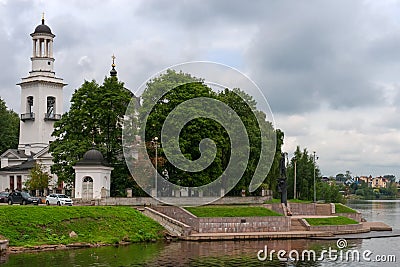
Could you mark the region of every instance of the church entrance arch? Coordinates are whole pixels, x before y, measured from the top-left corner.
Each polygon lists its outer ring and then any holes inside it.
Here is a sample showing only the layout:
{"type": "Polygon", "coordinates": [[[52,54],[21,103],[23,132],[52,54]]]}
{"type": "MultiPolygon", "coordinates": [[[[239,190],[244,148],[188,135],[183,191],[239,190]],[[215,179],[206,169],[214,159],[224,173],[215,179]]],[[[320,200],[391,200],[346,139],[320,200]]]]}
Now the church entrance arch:
{"type": "Polygon", "coordinates": [[[82,199],[86,200],[90,200],[93,199],[93,179],[89,176],[87,176],[83,178],[82,189],[82,199]]]}

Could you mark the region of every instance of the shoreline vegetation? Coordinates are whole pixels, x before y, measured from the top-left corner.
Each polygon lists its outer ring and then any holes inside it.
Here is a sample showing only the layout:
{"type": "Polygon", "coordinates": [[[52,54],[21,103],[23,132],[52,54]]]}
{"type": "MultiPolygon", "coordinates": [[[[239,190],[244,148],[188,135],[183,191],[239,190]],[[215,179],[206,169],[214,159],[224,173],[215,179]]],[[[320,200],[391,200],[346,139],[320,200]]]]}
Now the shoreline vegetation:
{"type": "Polygon", "coordinates": [[[37,247],[47,247],[55,249],[58,246],[67,248],[125,244],[137,242],[142,242],[155,241],[161,239],[165,233],[165,229],[156,222],[131,207],[116,206],[116,207],[107,206],[103,207],[95,206],[75,206],[71,207],[61,206],[4,206],[0,208],[0,217],[3,218],[0,222],[0,234],[6,238],[9,242],[10,247],[20,247],[28,250],[37,247]]]}

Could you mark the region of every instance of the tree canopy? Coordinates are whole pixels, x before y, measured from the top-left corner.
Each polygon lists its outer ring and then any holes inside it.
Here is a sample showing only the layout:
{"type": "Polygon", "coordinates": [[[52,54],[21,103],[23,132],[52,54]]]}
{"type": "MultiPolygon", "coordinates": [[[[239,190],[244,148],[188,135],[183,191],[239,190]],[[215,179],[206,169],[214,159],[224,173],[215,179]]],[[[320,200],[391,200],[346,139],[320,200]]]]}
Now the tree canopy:
{"type": "Polygon", "coordinates": [[[123,82],[118,81],[117,77],[106,77],[102,85],[100,85],[95,81],[85,81],[80,88],[75,91],[72,97],[70,110],[63,115],[60,121],[56,122],[54,131],[52,135],[57,139],[50,144],[50,152],[52,153],[54,164],[51,169],[53,173],[57,174],[58,178],[68,184],[73,184],[74,180],[74,172],[73,167],[78,160],[82,159],[84,153],[94,146],[94,147],[100,151],[111,166],[114,167],[111,178],[111,194],[116,195],[121,195],[129,185],[130,177],[123,157],[122,146],[122,127],[124,114],[133,94],[128,90],[124,88],[123,82]]]}
{"type": "Polygon", "coordinates": [[[287,169],[288,181],[288,198],[294,198],[294,167],[296,163],[296,190],[297,194],[296,198],[306,200],[313,200],[314,196],[314,168],[315,170],[316,182],[320,181],[320,171],[318,167],[314,161],[313,155],[309,154],[306,148],[302,152],[299,146],[297,146],[294,156],[291,160],[289,164],[287,169]]]}
{"type": "MultiPolygon", "coordinates": [[[[203,97],[214,99],[222,102],[231,108],[239,117],[245,126],[250,145],[250,156],[243,175],[239,182],[231,191],[230,195],[239,195],[250,183],[258,163],[261,150],[261,141],[270,142],[269,147],[273,149],[270,156],[275,157],[270,172],[265,168],[264,186],[275,190],[276,180],[279,176],[279,161],[280,153],[274,156],[275,151],[280,151],[283,140],[283,133],[279,130],[275,131],[271,122],[266,121],[266,115],[257,109],[255,100],[243,91],[237,88],[230,90],[226,89],[219,92],[214,91],[199,78],[193,77],[190,74],[169,70],[165,73],[150,81],[142,95],[142,106],[139,111],[139,120],[142,122],[146,120],[144,141],[149,155],[154,165],[155,159],[155,150],[152,141],[154,137],[160,137],[163,125],[168,115],[181,104],[191,99],[203,97]],[[261,136],[260,126],[271,136],[261,136]]],[[[216,146],[216,156],[213,162],[204,170],[197,172],[188,172],[175,167],[166,157],[162,146],[158,149],[157,162],[158,173],[162,173],[163,170],[167,170],[169,175],[169,181],[179,185],[194,187],[207,184],[219,177],[227,167],[232,151],[228,134],[225,128],[213,119],[200,117],[186,123],[179,134],[179,144],[180,152],[189,160],[197,160],[201,155],[199,148],[200,141],[206,138],[213,140],[216,146]]],[[[194,107],[187,107],[188,112],[193,112],[194,107]]],[[[211,109],[208,105],[202,109],[211,109]]],[[[232,114],[228,113],[223,115],[228,117],[232,114]]]]}
{"type": "Polygon", "coordinates": [[[17,148],[18,144],[19,132],[19,118],[18,114],[13,111],[8,109],[4,100],[0,98],[0,155],[8,149],[11,148],[17,148]]]}

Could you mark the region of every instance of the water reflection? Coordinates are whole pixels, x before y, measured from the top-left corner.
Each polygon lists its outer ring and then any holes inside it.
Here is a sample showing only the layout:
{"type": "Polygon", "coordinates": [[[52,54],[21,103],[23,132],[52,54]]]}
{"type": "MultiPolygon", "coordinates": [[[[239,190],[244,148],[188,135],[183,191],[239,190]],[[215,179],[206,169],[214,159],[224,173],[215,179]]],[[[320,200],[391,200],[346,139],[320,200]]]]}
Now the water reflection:
{"type": "MultiPolygon", "coordinates": [[[[307,249],[316,251],[318,256],[322,249],[336,248],[336,241],[322,241],[297,239],[295,240],[264,240],[242,241],[202,242],[184,242],[162,243],[136,244],[124,247],[105,247],[93,249],[47,252],[27,254],[10,255],[9,260],[4,266],[39,266],[43,267],[50,266],[241,266],[245,265],[250,266],[321,266],[321,262],[310,261],[293,263],[289,262],[281,262],[276,258],[276,251],[272,262],[268,258],[264,261],[260,261],[257,257],[257,252],[264,249],[267,245],[268,252],[283,250],[287,251],[296,250],[300,252],[307,249]]],[[[362,242],[355,240],[350,247],[359,247],[362,242]]]]}

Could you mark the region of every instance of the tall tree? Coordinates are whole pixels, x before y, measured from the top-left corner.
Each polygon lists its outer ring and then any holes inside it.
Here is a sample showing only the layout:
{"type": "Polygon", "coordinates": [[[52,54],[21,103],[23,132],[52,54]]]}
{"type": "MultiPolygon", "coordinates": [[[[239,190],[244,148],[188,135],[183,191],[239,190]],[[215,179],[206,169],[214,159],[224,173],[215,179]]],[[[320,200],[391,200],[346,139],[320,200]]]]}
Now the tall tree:
{"type": "Polygon", "coordinates": [[[124,88],[123,82],[118,81],[117,77],[106,77],[102,85],[97,84],[96,81],[85,81],[81,87],[74,92],[71,101],[71,107],[69,111],[63,115],[61,120],[55,123],[55,129],[52,135],[57,138],[50,146],[50,151],[53,156],[54,165],[52,167],[52,172],[57,174],[58,178],[67,183],[72,184],[74,180],[74,172],[72,166],[83,157],[84,153],[94,145],[103,154],[105,158],[114,168],[111,178],[111,194],[115,195],[122,194],[132,181],[124,160],[122,150],[122,131],[123,117],[132,96],[131,92],[124,88]]]}
{"type": "Polygon", "coordinates": [[[0,155],[8,149],[11,148],[17,148],[18,144],[19,132],[19,118],[18,114],[13,111],[8,109],[4,100],[0,98],[0,155]]]}
{"type": "MultiPolygon", "coordinates": [[[[266,121],[266,114],[256,109],[256,103],[252,97],[239,89],[229,90],[227,89],[217,93],[203,83],[201,79],[193,77],[189,74],[168,70],[166,73],[149,82],[142,96],[143,104],[139,113],[139,118],[142,122],[146,119],[145,134],[145,141],[149,155],[154,160],[154,150],[151,142],[154,137],[160,137],[163,123],[171,111],[185,101],[200,97],[205,97],[221,101],[234,110],[244,124],[250,143],[250,155],[245,172],[239,182],[229,194],[236,195],[240,194],[242,189],[248,187],[258,163],[261,149],[261,140],[269,142],[268,147],[274,147],[269,152],[273,158],[276,144],[270,140],[275,140],[275,136],[261,136],[260,127],[268,135],[280,134],[278,144],[280,152],[284,134],[280,131],[275,132],[270,122],[266,121]]],[[[176,168],[165,158],[162,146],[158,151],[158,163],[164,163],[157,165],[160,173],[163,168],[168,170],[170,181],[180,185],[197,186],[206,184],[219,177],[228,165],[232,151],[228,134],[224,128],[213,120],[205,118],[198,118],[187,123],[180,132],[179,141],[180,150],[188,160],[194,160],[200,157],[199,144],[202,139],[209,138],[215,142],[217,150],[213,163],[202,172],[194,173],[189,173],[176,168]]],[[[267,178],[267,170],[265,174],[265,182],[270,186],[276,185],[276,167],[274,162],[274,173],[267,178]]],[[[232,115],[228,113],[224,115],[228,117],[232,115]]]]}
{"type": "MultiPolygon", "coordinates": [[[[279,129],[275,131],[271,122],[267,121],[264,113],[258,110],[256,106],[257,104],[253,97],[238,88],[234,88],[233,90],[226,89],[218,93],[218,99],[231,107],[240,118],[246,128],[246,132],[250,145],[250,154],[247,166],[242,178],[236,186],[231,190],[230,195],[237,195],[241,194],[242,189],[246,189],[250,183],[257,168],[263,168],[264,177],[263,178],[263,186],[269,189],[275,189],[277,176],[276,169],[279,173],[279,168],[276,167],[275,160],[278,156],[276,152],[280,153],[283,142],[283,134],[279,129]],[[274,158],[269,173],[267,163],[259,165],[261,150],[261,142],[265,143],[267,149],[263,152],[269,153],[268,158],[274,158]],[[266,136],[260,136],[263,132],[266,136]]],[[[229,162],[229,154],[224,154],[224,161],[229,162]]],[[[255,194],[259,193],[257,190],[255,194]]]]}
{"type": "MultiPolygon", "coordinates": [[[[225,135],[222,127],[214,121],[206,118],[197,118],[187,123],[183,128],[179,136],[179,145],[181,153],[189,160],[193,160],[198,159],[201,155],[199,148],[200,141],[205,138],[210,138],[216,143],[217,151],[217,155],[213,163],[203,171],[192,173],[187,172],[175,167],[166,160],[164,164],[158,164],[159,173],[163,167],[168,170],[170,181],[176,184],[194,187],[209,183],[220,176],[224,169],[222,161],[222,155],[226,145],[225,135]]],[[[145,138],[148,145],[149,154],[155,152],[151,145],[151,140],[155,137],[161,137],[161,130],[167,117],[174,108],[186,101],[197,97],[216,98],[216,94],[207,86],[201,82],[196,80],[190,76],[169,71],[166,75],[159,78],[148,84],[147,91],[143,97],[143,110],[147,110],[147,103],[151,104],[154,95],[151,92],[158,94],[160,88],[166,89],[170,86],[171,80],[179,85],[170,87],[169,88],[174,88],[165,94],[160,98],[147,116],[145,138]]],[[[159,150],[158,160],[165,158],[162,146],[159,150]]],[[[144,113],[140,113],[143,119],[144,113]]],[[[194,106],[189,108],[193,110],[194,106]]],[[[155,158],[153,153],[152,159],[155,158]]]]}
{"type": "Polygon", "coordinates": [[[313,200],[314,186],[314,170],[315,168],[316,182],[320,181],[320,171],[314,160],[312,155],[308,153],[307,149],[301,150],[299,146],[297,146],[294,156],[291,160],[288,166],[287,172],[288,176],[288,198],[294,198],[294,164],[296,164],[296,184],[297,198],[305,200],[313,200]]]}

